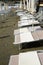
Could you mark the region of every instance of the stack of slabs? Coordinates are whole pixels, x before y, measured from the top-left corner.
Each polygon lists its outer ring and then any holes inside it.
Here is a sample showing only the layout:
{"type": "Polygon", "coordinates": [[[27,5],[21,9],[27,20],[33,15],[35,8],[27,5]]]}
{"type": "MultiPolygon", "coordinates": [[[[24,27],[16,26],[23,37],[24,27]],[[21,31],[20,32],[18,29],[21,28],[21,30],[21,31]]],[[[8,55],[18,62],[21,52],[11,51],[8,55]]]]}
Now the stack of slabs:
{"type": "Polygon", "coordinates": [[[27,52],[21,53],[18,55],[14,55],[10,56],[9,65],[43,65],[43,52],[31,51],[33,52],[27,52]]]}
{"type": "Polygon", "coordinates": [[[18,21],[18,27],[22,27],[28,25],[40,24],[39,23],[39,22],[35,20],[23,19],[25,20],[18,21]]]}
{"type": "Polygon", "coordinates": [[[37,20],[36,21],[32,15],[27,16],[29,15],[23,15],[21,16],[20,17],[20,21],[18,21],[18,27],[20,27],[28,25],[33,25],[31,24],[35,25],[33,24],[39,24],[39,22],[37,20]]]}
{"type": "MultiPolygon", "coordinates": [[[[23,43],[21,44],[25,43],[23,44],[33,42],[38,40],[38,41],[42,39],[43,39],[43,34],[42,36],[43,32],[43,31],[40,26],[34,26],[34,24],[39,24],[38,20],[35,20],[35,17],[33,15],[29,14],[29,15],[25,13],[26,14],[21,15],[23,16],[20,15],[20,21],[18,21],[18,25],[19,29],[14,30],[14,32],[15,40],[13,44],[19,44],[23,43]],[[28,24],[28,28],[27,26],[28,24]],[[30,25],[31,25],[31,26],[30,27],[30,25]],[[24,26],[24,27],[23,28],[23,26],[24,26]]],[[[31,43],[31,45],[32,45],[32,44],[31,43]]]]}
{"type": "Polygon", "coordinates": [[[20,10],[16,10],[17,16],[24,16],[22,15],[26,14],[27,11],[20,10]]]}
{"type": "Polygon", "coordinates": [[[17,15],[20,16],[24,15],[26,13],[24,12],[17,12],[17,15]]]}
{"type": "Polygon", "coordinates": [[[16,44],[28,42],[36,41],[42,39],[43,39],[43,29],[42,31],[40,26],[36,26],[38,27],[32,27],[34,28],[30,27],[20,28],[21,29],[14,30],[15,41],[14,44],[16,44]]]}

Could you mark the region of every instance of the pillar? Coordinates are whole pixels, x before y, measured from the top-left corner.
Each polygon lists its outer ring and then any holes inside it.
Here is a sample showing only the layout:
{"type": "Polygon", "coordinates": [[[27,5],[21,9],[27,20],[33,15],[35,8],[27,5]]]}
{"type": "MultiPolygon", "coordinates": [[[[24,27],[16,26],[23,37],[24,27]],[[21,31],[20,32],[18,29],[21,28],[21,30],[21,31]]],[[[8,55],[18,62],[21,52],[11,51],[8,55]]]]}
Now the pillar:
{"type": "Polygon", "coordinates": [[[25,0],[23,0],[24,9],[26,9],[26,7],[25,0]]]}
{"type": "Polygon", "coordinates": [[[36,12],[35,1],[36,0],[31,0],[31,13],[32,13],[36,12]]]}
{"type": "Polygon", "coordinates": [[[8,10],[8,4],[6,4],[6,10],[8,10]]]}
{"type": "Polygon", "coordinates": [[[6,4],[4,2],[4,10],[6,10],[6,4]]]}
{"type": "Polygon", "coordinates": [[[29,0],[28,10],[31,11],[31,0],[29,0]]]}
{"type": "Polygon", "coordinates": [[[0,12],[2,9],[1,3],[0,2],[0,12]]]}
{"type": "Polygon", "coordinates": [[[8,6],[5,2],[4,4],[4,9],[7,10],[8,10],[8,6]]]}
{"type": "Polygon", "coordinates": [[[20,0],[20,8],[22,8],[22,0],[20,0]]]}
{"type": "Polygon", "coordinates": [[[27,4],[27,10],[29,10],[29,4],[28,0],[26,0],[27,4]]]}

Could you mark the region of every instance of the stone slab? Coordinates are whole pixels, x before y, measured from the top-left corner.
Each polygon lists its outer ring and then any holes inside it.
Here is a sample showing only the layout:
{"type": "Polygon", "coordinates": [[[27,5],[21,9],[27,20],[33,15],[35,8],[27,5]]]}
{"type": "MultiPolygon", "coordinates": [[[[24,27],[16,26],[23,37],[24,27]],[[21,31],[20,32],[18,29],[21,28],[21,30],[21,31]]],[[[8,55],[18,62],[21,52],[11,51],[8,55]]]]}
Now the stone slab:
{"type": "Polygon", "coordinates": [[[11,55],[9,60],[9,64],[7,65],[43,65],[43,50],[39,50],[37,51],[33,51],[29,52],[19,53],[19,55],[11,55]]]}
{"type": "Polygon", "coordinates": [[[13,44],[19,44],[20,43],[27,42],[34,41],[34,40],[31,33],[28,29],[29,28],[22,28],[14,31],[15,39],[15,43],[13,44]],[[16,32],[17,32],[17,33],[16,34],[16,32]],[[18,39],[19,39],[19,40],[18,41],[18,39]]]}
{"type": "Polygon", "coordinates": [[[43,30],[38,30],[33,32],[32,31],[32,35],[35,40],[39,40],[43,39],[43,30]]]}
{"type": "Polygon", "coordinates": [[[38,53],[39,59],[41,63],[41,65],[43,65],[43,53],[38,53]]]}
{"type": "Polygon", "coordinates": [[[31,52],[20,53],[19,55],[19,64],[17,65],[41,65],[36,51],[33,51],[31,52]]]}
{"type": "Polygon", "coordinates": [[[19,59],[18,61],[19,57],[18,55],[13,55],[11,56],[10,57],[9,64],[7,65],[18,65],[19,59]]]}
{"type": "Polygon", "coordinates": [[[38,24],[40,23],[36,20],[27,19],[25,18],[24,20],[18,21],[18,27],[26,26],[27,25],[31,25],[38,24]]]}

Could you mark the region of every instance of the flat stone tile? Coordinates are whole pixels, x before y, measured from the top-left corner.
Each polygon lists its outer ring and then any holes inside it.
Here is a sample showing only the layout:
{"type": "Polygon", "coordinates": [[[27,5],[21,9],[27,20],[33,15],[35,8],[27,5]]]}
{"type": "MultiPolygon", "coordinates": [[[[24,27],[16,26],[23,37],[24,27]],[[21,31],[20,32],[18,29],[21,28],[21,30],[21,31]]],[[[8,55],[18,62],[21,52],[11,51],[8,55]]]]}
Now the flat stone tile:
{"type": "Polygon", "coordinates": [[[43,30],[37,30],[33,32],[32,31],[32,35],[35,40],[38,40],[43,39],[43,30]]]}
{"type": "Polygon", "coordinates": [[[36,51],[33,51],[31,52],[20,53],[19,56],[19,64],[17,65],[41,65],[41,63],[40,62],[36,51]]]}
{"type": "Polygon", "coordinates": [[[28,25],[39,24],[39,22],[35,20],[33,21],[34,20],[25,19],[24,20],[18,21],[18,27],[20,27],[28,25]]]}
{"type": "Polygon", "coordinates": [[[41,63],[41,65],[43,65],[43,53],[38,53],[39,59],[41,63]]]}
{"type": "Polygon", "coordinates": [[[14,55],[10,56],[9,64],[7,65],[18,65],[19,60],[19,56],[17,55],[14,55]]]}
{"type": "Polygon", "coordinates": [[[18,30],[14,31],[16,33],[17,32],[17,34],[15,34],[15,42],[18,44],[23,42],[27,42],[34,41],[34,40],[31,33],[28,29],[29,28],[22,28],[20,29],[16,29],[18,30]],[[19,42],[18,40],[19,37],[19,42]]]}

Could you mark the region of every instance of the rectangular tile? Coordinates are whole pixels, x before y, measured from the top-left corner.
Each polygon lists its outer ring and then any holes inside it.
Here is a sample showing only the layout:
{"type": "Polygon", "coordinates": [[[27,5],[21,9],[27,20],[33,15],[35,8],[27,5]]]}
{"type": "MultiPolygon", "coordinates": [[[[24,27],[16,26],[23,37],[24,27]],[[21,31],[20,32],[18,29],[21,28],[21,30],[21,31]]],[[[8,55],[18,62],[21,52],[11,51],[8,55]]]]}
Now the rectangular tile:
{"type": "Polygon", "coordinates": [[[38,53],[39,59],[41,63],[41,65],[43,65],[43,53],[38,53]]]}
{"type": "Polygon", "coordinates": [[[27,42],[34,41],[34,40],[31,33],[28,29],[27,26],[26,28],[22,28],[15,31],[14,30],[15,34],[15,42],[18,44],[23,42],[27,42]],[[17,35],[16,33],[17,31],[17,35]]]}
{"type": "Polygon", "coordinates": [[[41,65],[37,55],[37,52],[35,51],[30,52],[20,53],[19,58],[19,64],[17,65],[41,65]]]}
{"type": "Polygon", "coordinates": [[[10,57],[9,64],[7,65],[18,65],[18,64],[19,59],[18,61],[19,57],[18,55],[13,55],[11,56],[10,57]]]}
{"type": "Polygon", "coordinates": [[[32,35],[35,40],[39,40],[43,39],[43,30],[37,30],[33,32],[32,31],[32,35]]]}

